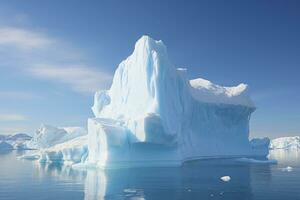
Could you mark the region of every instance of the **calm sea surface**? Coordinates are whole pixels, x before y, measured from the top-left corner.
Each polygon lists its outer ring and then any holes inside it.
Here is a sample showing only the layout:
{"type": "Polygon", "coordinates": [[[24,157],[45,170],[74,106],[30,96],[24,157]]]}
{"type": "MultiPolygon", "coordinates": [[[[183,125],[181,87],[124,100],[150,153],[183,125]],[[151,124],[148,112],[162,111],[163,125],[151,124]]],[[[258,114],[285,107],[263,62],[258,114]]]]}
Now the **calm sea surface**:
{"type": "Polygon", "coordinates": [[[181,199],[185,200],[192,199],[204,200],[209,199],[240,200],[258,200],[262,199],[275,200],[300,200],[300,151],[296,152],[280,151],[272,152],[270,158],[279,160],[277,165],[240,163],[230,160],[210,160],[187,163],[182,168],[144,168],[109,170],[95,170],[81,171],[73,170],[67,167],[56,165],[42,165],[35,162],[23,160],[18,160],[17,157],[21,152],[14,152],[0,154],[0,199],[13,199],[36,200],[48,199],[63,200],[79,200],[83,199],[87,200],[106,199],[145,199],[149,200],[156,199],[166,200],[181,199]],[[219,179],[223,176],[230,176],[231,180],[227,183],[219,179]],[[288,166],[293,168],[289,170],[284,169],[288,166]]]}

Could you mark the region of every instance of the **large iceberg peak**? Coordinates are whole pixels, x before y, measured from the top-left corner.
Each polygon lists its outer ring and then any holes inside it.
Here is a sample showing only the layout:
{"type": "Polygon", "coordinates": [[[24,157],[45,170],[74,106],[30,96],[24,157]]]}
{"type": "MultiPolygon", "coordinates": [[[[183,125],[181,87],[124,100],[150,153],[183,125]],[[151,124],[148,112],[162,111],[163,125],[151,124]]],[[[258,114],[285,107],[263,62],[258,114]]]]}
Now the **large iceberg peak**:
{"type": "Polygon", "coordinates": [[[146,115],[148,113],[157,113],[165,95],[170,95],[176,93],[178,80],[178,77],[175,68],[169,61],[166,48],[162,41],[157,41],[147,36],[143,36],[136,42],[134,51],[128,58],[121,62],[116,71],[114,76],[112,85],[109,91],[101,91],[96,93],[95,98],[95,103],[92,109],[96,117],[101,117],[119,119],[131,119],[146,115]]]}
{"type": "Polygon", "coordinates": [[[133,55],[142,53],[146,53],[147,55],[153,51],[154,51],[159,54],[167,55],[167,51],[166,47],[162,41],[160,40],[155,40],[147,35],[144,35],[136,42],[135,47],[133,54],[133,55]]]}
{"type": "MultiPolygon", "coordinates": [[[[180,125],[179,121],[182,116],[184,100],[181,100],[189,95],[185,94],[186,83],[178,73],[176,69],[169,61],[166,48],[162,41],[157,41],[147,36],[143,36],[136,42],[134,52],[126,59],[119,64],[114,76],[112,85],[109,91],[101,91],[96,93],[94,105],[92,109],[97,118],[109,118],[125,122],[133,132],[140,128],[135,125],[137,121],[141,124],[140,121],[148,121],[148,116],[158,116],[166,132],[171,134],[178,132],[180,125]]],[[[142,132],[145,130],[143,126],[142,132]]]]}

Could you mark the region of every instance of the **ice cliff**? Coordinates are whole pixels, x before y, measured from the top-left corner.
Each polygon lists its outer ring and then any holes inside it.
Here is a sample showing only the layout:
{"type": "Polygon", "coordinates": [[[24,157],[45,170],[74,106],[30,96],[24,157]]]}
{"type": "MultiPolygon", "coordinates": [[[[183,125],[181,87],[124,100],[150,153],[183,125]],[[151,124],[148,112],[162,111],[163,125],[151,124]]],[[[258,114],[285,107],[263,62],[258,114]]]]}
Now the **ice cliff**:
{"type": "Polygon", "coordinates": [[[266,156],[268,152],[268,140],[257,146],[257,141],[250,143],[248,138],[249,134],[249,122],[251,113],[255,110],[255,106],[247,94],[247,85],[243,84],[233,87],[223,87],[201,78],[188,81],[187,70],[180,68],[176,69],[169,59],[166,47],[162,41],[156,41],[145,35],[137,41],[133,53],[125,60],[121,62],[115,73],[110,90],[100,91],[95,94],[93,110],[95,117],[88,120],[88,142],[89,152],[88,163],[103,167],[132,164],[143,165],[172,165],[180,164],[185,161],[202,158],[252,156],[266,156]]]}

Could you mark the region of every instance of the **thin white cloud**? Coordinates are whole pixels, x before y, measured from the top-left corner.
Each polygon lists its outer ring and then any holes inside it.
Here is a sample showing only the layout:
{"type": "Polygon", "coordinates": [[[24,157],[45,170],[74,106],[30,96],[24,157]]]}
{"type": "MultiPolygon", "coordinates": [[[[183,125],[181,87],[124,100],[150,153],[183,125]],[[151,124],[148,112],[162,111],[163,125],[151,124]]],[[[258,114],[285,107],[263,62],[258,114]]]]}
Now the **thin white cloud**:
{"type": "MultiPolygon", "coordinates": [[[[19,73],[23,71],[25,75],[30,75],[34,77],[67,85],[74,91],[81,93],[91,93],[101,89],[107,88],[110,83],[112,78],[110,74],[94,67],[90,67],[83,56],[82,52],[72,46],[68,45],[65,41],[50,36],[28,28],[8,27],[10,26],[2,27],[0,25],[0,47],[2,52],[5,56],[0,57],[0,63],[5,63],[2,65],[12,65],[20,69],[19,73]],[[8,47],[14,47],[12,48],[6,48],[8,47]]],[[[26,98],[26,94],[14,94],[12,93],[7,96],[16,96],[20,95],[26,98]]],[[[4,98],[6,94],[0,94],[0,98],[4,98]]]]}
{"type": "Polygon", "coordinates": [[[23,127],[17,127],[13,126],[15,127],[0,127],[0,134],[8,134],[6,135],[10,134],[21,133],[25,133],[28,131],[26,131],[27,129],[23,127]]]}
{"type": "Polygon", "coordinates": [[[58,82],[64,83],[70,86],[74,91],[84,93],[91,93],[96,91],[100,88],[107,88],[108,84],[112,78],[110,74],[101,71],[94,68],[78,65],[69,65],[55,66],[43,64],[42,65],[38,65],[29,68],[29,72],[33,75],[39,78],[55,81],[60,81],[58,82]]]}
{"type": "MultiPolygon", "coordinates": [[[[81,48],[73,44],[74,42],[51,34],[43,29],[35,29],[31,28],[33,24],[27,15],[22,14],[13,16],[8,16],[0,12],[0,76],[4,76],[8,75],[7,79],[12,81],[5,82],[0,92],[0,101],[3,102],[1,108],[7,110],[14,110],[16,105],[23,104],[23,100],[38,100],[35,98],[42,98],[46,95],[53,96],[59,98],[57,94],[70,90],[78,92],[78,94],[89,94],[97,90],[107,88],[111,81],[111,75],[100,68],[94,63],[89,62],[89,58],[81,48]],[[38,84],[45,80],[51,83],[63,85],[64,91],[49,90],[52,94],[46,94],[42,92],[35,94],[28,91],[22,91],[22,88],[32,91],[40,91],[53,84],[38,84]],[[18,91],[11,91],[10,88],[16,88],[16,86],[20,86],[18,91]],[[13,100],[21,101],[8,104],[4,103],[13,100]]],[[[32,125],[37,124],[34,118],[7,112],[0,114],[0,134],[13,134],[13,133],[33,131],[32,125]]],[[[54,32],[58,33],[59,29],[54,32]]]]}
{"type": "Polygon", "coordinates": [[[19,114],[0,114],[0,122],[3,121],[1,122],[6,121],[6,122],[13,121],[24,121],[28,119],[24,116],[19,114]]]}
{"type": "Polygon", "coordinates": [[[13,91],[0,91],[0,100],[3,99],[8,99],[13,100],[11,99],[20,100],[30,100],[39,98],[41,97],[37,95],[29,92],[13,91]]]}
{"type": "Polygon", "coordinates": [[[53,43],[55,41],[45,36],[40,33],[19,28],[11,27],[0,27],[0,45],[8,45],[13,46],[20,49],[32,49],[43,48],[53,43]]]}

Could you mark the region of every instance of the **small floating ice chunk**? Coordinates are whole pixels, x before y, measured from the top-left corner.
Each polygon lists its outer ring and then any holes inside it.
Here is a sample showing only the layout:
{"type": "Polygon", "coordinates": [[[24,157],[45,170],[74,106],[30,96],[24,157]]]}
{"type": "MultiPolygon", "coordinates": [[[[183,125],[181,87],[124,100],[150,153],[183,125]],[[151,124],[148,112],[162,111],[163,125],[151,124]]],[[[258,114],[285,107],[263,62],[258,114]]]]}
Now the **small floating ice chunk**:
{"type": "Polygon", "coordinates": [[[227,182],[231,180],[231,177],[229,176],[224,176],[220,178],[222,181],[227,182]]]}
{"type": "Polygon", "coordinates": [[[30,154],[26,155],[27,154],[23,155],[17,158],[20,159],[33,160],[37,160],[41,157],[39,155],[35,154],[30,154]]]}
{"type": "Polygon", "coordinates": [[[136,189],[128,188],[126,189],[124,189],[123,192],[128,193],[136,193],[138,191],[136,189]]]}
{"type": "Polygon", "coordinates": [[[282,169],[282,171],[290,172],[294,169],[292,167],[288,166],[287,167],[282,169]]]}
{"type": "Polygon", "coordinates": [[[250,158],[240,158],[236,159],[236,161],[241,162],[248,163],[263,164],[277,164],[277,160],[261,160],[250,158]]]}

